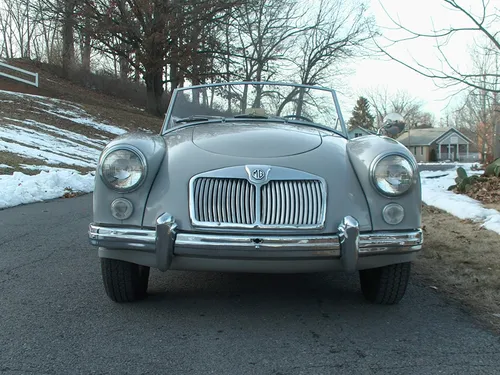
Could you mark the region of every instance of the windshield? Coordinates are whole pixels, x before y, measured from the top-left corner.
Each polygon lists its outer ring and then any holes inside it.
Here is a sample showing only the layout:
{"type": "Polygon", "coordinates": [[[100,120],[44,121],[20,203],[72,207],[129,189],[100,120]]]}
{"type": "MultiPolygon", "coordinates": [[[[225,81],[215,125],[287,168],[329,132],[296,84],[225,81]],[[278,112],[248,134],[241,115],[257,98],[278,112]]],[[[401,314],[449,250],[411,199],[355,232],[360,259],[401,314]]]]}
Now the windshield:
{"type": "Polygon", "coordinates": [[[337,103],[334,91],[322,88],[309,86],[278,83],[270,83],[243,82],[237,83],[214,84],[176,89],[171,102],[165,119],[164,130],[192,123],[242,120],[247,121],[256,120],[260,121],[297,122],[326,127],[347,136],[343,121],[337,110],[337,103]]]}

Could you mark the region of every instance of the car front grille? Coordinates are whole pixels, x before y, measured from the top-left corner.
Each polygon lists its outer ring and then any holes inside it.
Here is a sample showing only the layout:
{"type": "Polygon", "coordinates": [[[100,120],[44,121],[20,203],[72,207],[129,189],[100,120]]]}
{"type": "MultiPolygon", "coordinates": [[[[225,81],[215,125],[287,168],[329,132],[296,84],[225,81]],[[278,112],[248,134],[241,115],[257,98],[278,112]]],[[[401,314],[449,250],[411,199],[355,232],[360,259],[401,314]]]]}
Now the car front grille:
{"type": "Polygon", "coordinates": [[[294,180],[288,181],[271,181],[262,187],[261,194],[261,221],[263,225],[317,225],[321,223],[322,217],[322,199],[321,182],[314,180],[294,180]]]}
{"type": "Polygon", "coordinates": [[[190,197],[192,210],[191,215],[197,225],[208,227],[219,227],[225,224],[235,227],[282,227],[307,228],[320,226],[324,223],[325,205],[324,187],[321,181],[309,179],[299,180],[272,180],[264,184],[253,184],[243,178],[199,177],[194,180],[190,197]]]}
{"type": "Polygon", "coordinates": [[[215,178],[199,178],[195,180],[194,189],[194,197],[195,217],[197,221],[204,222],[230,223],[237,224],[244,224],[248,225],[254,223],[256,219],[256,187],[247,180],[243,179],[215,178]]]}

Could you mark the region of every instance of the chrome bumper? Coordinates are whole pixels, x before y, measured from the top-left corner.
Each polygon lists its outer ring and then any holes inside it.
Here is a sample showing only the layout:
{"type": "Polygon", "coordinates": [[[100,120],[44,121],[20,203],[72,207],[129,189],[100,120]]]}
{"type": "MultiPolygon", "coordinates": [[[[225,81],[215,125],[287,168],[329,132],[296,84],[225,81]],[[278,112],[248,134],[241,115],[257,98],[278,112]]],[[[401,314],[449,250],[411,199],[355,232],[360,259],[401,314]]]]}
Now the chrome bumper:
{"type": "Polygon", "coordinates": [[[203,259],[258,260],[296,260],[337,259],[341,261],[341,268],[346,271],[356,271],[359,258],[377,255],[393,255],[413,253],[422,249],[423,235],[422,230],[406,231],[359,233],[359,224],[352,216],[346,216],[338,228],[338,233],[334,235],[288,236],[261,235],[253,237],[246,235],[229,234],[225,235],[176,233],[177,226],[173,217],[166,213],[157,219],[156,230],[109,227],[89,224],[89,240],[92,245],[107,249],[128,250],[135,250],[149,255],[148,264],[164,271],[170,268],[174,257],[186,257],[203,259]]]}

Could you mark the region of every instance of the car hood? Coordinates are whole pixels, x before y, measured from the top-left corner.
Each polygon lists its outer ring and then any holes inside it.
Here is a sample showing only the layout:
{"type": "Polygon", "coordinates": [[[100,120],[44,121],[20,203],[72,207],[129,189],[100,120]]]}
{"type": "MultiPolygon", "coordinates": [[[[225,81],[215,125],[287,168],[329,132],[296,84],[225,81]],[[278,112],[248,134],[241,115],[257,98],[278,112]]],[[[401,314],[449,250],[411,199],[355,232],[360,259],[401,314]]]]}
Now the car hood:
{"type": "Polygon", "coordinates": [[[318,129],[310,127],[286,123],[279,124],[266,122],[250,122],[222,123],[212,123],[193,126],[192,135],[192,142],[198,147],[211,153],[229,156],[268,158],[283,157],[301,154],[312,150],[320,146],[322,142],[322,138],[318,129]]]}
{"type": "MultiPolygon", "coordinates": [[[[223,128],[218,124],[190,125],[176,129],[164,135],[166,150],[165,156],[156,176],[155,181],[150,191],[142,225],[146,227],[153,227],[158,216],[166,212],[174,216],[179,230],[196,232],[199,228],[194,227],[190,217],[189,193],[191,179],[198,174],[223,168],[234,167],[244,169],[249,165],[262,165],[289,168],[315,175],[324,179],[327,187],[327,220],[323,229],[306,230],[310,233],[336,233],[339,225],[344,216],[351,215],[357,219],[360,224],[360,231],[371,231],[370,215],[366,199],[346,153],[347,140],[330,132],[312,128],[308,131],[300,126],[285,124],[284,128],[293,129],[280,132],[281,126],[273,128],[262,122],[263,128],[253,125],[246,128],[244,124],[234,127],[235,134],[219,134],[224,131],[229,132],[229,127],[223,128]],[[282,158],[284,154],[294,152],[292,148],[286,149],[280,145],[300,135],[309,143],[310,152],[303,152],[308,148],[297,144],[302,152],[282,158]],[[272,150],[264,150],[263,146],[258,144],[254,145],[249,142],[245,135],[256,137],[260,135],[271,148],[280,148],[280,156],[270,157],[271,152],[278,153],[272,150]],[[214,147],[219,141],[223,150],[206,151],[207,147],[214,147]],[[239,142],[241,152],[236,148],[229,148],[228,142],[239,142]],[[203,148],[196,144],[207,139],[203,148]],[[313,141],[321,145],[312,149],[313,141]],[[213,132],[208,142],[210,128],[213,132]],[[229,156],[230,151],[238,156],[229,156]],[[224,136],[227,142],[220,141],[224,136]],[[277,137],[273,140],[271,134],[277,137]]],[[[276,231],[297,234],[294,230],[276,231]]],[[[235,233],[243,233],[243,230],[235,229],[235,233]]],[[[260,230],[250,230],[252,234],[260,230]]],[[[266,229],[259,231],[266,233],[266,229]]]]}

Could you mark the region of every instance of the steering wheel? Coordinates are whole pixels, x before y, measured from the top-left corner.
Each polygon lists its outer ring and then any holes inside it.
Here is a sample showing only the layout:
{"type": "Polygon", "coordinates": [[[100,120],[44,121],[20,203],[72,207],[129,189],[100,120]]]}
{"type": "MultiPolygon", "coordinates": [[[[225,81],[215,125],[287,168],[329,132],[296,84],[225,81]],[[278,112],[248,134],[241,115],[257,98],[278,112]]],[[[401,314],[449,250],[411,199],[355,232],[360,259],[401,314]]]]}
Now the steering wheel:
{"type": "Polygon", "coordinates": [[[281,117],[285,118],[292,118],[301,119],[309,122],[313,122],[312,120],[304,116],[298,115],[288,115],[284,116],[281,117]]]}

